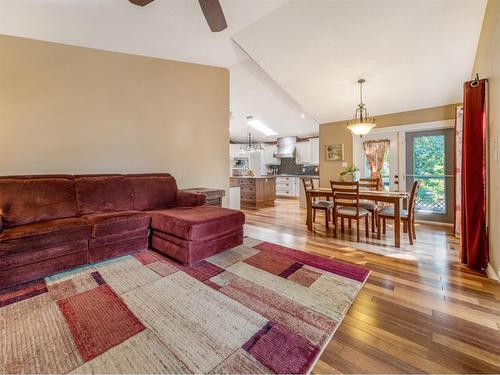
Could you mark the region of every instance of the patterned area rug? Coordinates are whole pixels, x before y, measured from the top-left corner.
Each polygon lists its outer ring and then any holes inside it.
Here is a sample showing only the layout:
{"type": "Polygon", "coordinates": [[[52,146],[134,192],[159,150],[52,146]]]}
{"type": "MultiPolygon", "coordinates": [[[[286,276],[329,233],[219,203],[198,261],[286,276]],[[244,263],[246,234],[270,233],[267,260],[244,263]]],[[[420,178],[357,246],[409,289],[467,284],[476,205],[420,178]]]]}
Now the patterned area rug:
{"type": "Polygon", "coordinates": [[[212,257],[192,267],[183,267],[152,251],[145,251],[61,273],[0,294],[0,373],[309,373],[369,275],[369,270],[358,266],[247,238],[245,244],[212,257]]]}

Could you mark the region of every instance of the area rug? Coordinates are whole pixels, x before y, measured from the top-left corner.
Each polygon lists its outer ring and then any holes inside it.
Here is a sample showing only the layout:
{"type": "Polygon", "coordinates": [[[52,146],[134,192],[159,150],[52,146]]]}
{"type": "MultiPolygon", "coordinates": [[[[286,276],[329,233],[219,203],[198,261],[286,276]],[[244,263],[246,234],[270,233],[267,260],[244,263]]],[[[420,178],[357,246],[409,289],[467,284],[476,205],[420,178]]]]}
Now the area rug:
{"type": "Polygon", "coordinates": [[[310,254],[278,245],[247,238],[243,245],[214,256],[192,267],[183,267],[153,251],[145,251],[68,271],[3,292],[0,296],[0,373],[288,373],[309,373],[348,310],[369,275],[369,270],[362,267],[310,254]]]}

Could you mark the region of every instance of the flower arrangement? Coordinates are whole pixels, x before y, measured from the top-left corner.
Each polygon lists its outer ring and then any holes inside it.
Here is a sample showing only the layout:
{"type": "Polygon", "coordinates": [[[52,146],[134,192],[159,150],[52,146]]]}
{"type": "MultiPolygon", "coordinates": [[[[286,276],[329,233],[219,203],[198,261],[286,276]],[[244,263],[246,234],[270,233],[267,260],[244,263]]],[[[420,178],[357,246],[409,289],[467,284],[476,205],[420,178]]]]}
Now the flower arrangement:
{"type": "Polygon", "coordinates": [[[340,173],[340,177],[341,181],[349,182],[358,181],[359,179],[359,169],[357,166],[351,165],[352,166],[346,168],[340,173]]]}

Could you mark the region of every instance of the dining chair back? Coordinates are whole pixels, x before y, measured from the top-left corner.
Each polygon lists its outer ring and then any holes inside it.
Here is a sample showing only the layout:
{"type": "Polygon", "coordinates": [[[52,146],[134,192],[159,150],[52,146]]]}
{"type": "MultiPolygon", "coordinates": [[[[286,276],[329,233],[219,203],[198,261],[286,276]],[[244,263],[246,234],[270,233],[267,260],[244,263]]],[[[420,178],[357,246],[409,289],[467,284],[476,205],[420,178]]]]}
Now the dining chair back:
{"type": "Polygon", "coordinates": [[[314,189],[314,180],[312,178],[308,178],[304,177],[303,179],[302,177],[302,181],[305,191],[306,191],[314,189]]]}
{"type": "MultiPolygon", "coordinates": [[[[329,227],[329,222],[331,219],[331,212],[334,205],[327,196],[326,200],[314,199],[311,201],[313,213],[313,222],[315,222],[316,216],[316,210],[320,210],[325,212],[325,226],[327,230],[329,227]]],[[[314,183],[314,179],[305,177],[302,180],[303,186],[306,193],[311,190],[315,188],[314,183]]]]}
{"type": "MultiPolygon", "coordinates": [[[[420,185],[420,181],[415,181],[412,186],[411,190],[407,210],[400,210],[400,218],[406,224],[405,230],[408,234],[410,245],[413,245],[413,240],[416,239],[415,216],[415,209],[417,196],[420,185]]],[[[395,220],[395,213],[393,209],[388,208],[384,208],[378,212],[377,216],[378,224],[378,230],[377,235],[380,239],[380,217],[383,220],[382,225],[383,233],[386,234],[386,219],[395,220]]]]}
{"type": "Polygon", "coordinates": [[[359,235],[360,231],[359,222],[361,218],[365,218],[366,234],[368,237],[368,212],[365,208],[360,208],[359,189],[359,182],[334,181],[330,181],[330,184],[332,192],[334,207],[334,213],[333,217],[334,223],[334,236],[336,236],[337,224],[337,218],[341,218],[341,230],[344,231],[344,218],[349,219],[349,229],[351,220],[356,220],[357,228],[357,240],[359,243],[359,235]]]}
{"type": "Polygon", "coordinates": [[[330,182],[334,204],[338,207],[354,207],[358,212],[359,208],[359,182],[334,181],[330,181],[330,182]]]}
{"type": "Polygon", "coordinates": [[[417,179],[413,184],[408,204],[408,214],[412,216],[412,218],[413,218],[415,210],[416,201],[419,188],[421,183],[417,179]]]}
{"type": "Polygon", "coordinates": [[[379,190],[379,186],[380,180],[379,178],[360,178],[359,183],[360,189],[364,189],[372,191],[377,190],[379,190]]]}
{"type": "MultiPolygon", "coordinates": [[[[372,232],[375,232],[375,228],[377,221],[377,212],[379,208],[378,202],[366,200],[360,200],[360,207],[367,209],[371,214],[372,218],[371,222],[372,232]]],[[[361,190],[378,191],[379,187],[380,179],[378,178],[360,178],[359,185],[361,190]]]]}

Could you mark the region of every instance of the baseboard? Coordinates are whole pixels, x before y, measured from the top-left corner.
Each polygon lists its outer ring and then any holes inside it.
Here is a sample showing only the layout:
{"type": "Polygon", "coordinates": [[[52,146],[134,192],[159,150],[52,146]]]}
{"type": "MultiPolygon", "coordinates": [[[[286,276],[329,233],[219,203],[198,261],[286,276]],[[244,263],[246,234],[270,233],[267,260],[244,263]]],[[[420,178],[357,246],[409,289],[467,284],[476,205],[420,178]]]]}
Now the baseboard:
{"type": "Polygon", "coordinates": [[[499,277],[496,273],[491,263],[488,263],[486,270],[486,275],[487,273],[488,278],[495,280],[500,281],[499,277]]]}
{"type": "Polygon", "coordinates": [[[418,224],[422,224],[434,226],[445,227],[449,227],[453,228],[455,224],[451,223],[447,223],[432,221],[420,220],[416,220],[414,221],[418,224]]]}

